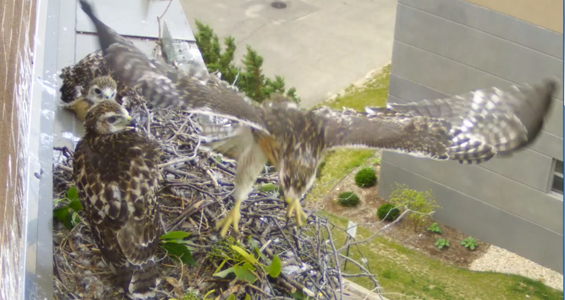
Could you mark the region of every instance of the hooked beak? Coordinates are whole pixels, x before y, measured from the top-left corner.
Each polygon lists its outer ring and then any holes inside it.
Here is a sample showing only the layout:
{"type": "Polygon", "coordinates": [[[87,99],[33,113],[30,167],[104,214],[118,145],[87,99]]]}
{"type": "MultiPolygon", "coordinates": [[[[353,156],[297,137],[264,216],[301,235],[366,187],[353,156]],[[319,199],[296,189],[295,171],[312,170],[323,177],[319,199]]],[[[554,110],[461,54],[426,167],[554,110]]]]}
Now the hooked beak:
{"type": "Polygon", "coordinates": [[[129,115],[126,119],[128,123],[128,127],[132,129],[136,128],[137,126],[137,122],[130,116],[129,115]]]}

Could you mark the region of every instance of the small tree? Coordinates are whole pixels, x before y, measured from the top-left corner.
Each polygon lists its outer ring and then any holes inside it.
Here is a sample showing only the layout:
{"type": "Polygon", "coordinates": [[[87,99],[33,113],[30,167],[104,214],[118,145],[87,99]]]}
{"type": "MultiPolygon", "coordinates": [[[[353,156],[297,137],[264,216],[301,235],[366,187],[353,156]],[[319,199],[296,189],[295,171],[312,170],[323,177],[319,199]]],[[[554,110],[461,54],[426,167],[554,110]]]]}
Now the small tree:
{"type": "Polygon", "coordinates": [[[301,99],[297,97],[295,88],[291,88],[286,90],[284,78],[277,76],[273,79],[266,77],[263,73],[262,67],[264,59],[253,49],[247,45],[247,52],[242,61],[243,67],[239,67],[234,64],[234,57],[236,49],[235,39],[230,36],[224,39],[224,47],[223,52],[218,37],[210,26],[204,24],[196,20],[197,32],[195,35],[196,41],[209,72],[219,71],[222,75],[222,79],[235,86],[250,98],[260,103],[269,98],[272,93],[279,93],[286,96],[291,101],[299,103],[301,99]]]}
{"type": "Polygon", "coordinates": [[[440,207],[433,198],[432,191],[422,192],[410,189],[404,184],[401,185],[397,183],[395,189],[391,195],[389,200],[399,208],[412,210],[409,216],[414,225],[414,231],[417,231],[431,216],[435,210],[440,207]]]}
{"type": "Polygon", "coordinates": [[[240,70],[233,62],[236,49],[235,40],[234,38],[230,36],[224,39],[225,48],[222,54],[222,46],[220,45],[218,36],[214,33],[211,27],[196,20],[196,23],[198,31],[195,38],[209,72],[219,71],[222,75],[222,79],[232,84],[240,70]]]}

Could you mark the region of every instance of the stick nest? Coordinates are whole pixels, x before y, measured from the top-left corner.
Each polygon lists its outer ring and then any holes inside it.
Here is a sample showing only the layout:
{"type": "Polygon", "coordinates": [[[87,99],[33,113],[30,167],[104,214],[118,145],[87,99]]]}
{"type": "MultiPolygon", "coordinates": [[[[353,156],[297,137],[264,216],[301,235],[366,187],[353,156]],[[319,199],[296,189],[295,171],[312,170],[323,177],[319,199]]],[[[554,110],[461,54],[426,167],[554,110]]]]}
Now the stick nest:
{"type": "MultiPolygon", "coordinates": [[[[226,299],[232,295],[242,299],[248,295],[253,299],[303,299],[308,296],[318,299],[339,299],[343,298],[342,278],[367,276],[378,286],[375,276],[366,270],[364,265],[344,256],[344,247],[336,249],[332,235],[333,225],[325,218],[317,216],[309,212],[308,225],[298,228],[286,220],[284,202],[279,200],[277,191],[264,192],[254,189],[241,207],[242,221],[240,225],[241,234],[237,239],[229,237],[223,240],[215,229],[215,223],[226,214],[233,201],[231,194],[234,188],[235,162],[228,161],[201,147],[200,117],[180,110],[151,109],[143,105],[133,110],[132,115],[144,131],[161,142],[163,152],[160,168],[162,176],[161,187],[159,195],[163,225],[167,231],[184,231],[191,234],[187,239],[191,244],[192,254],[198,266],[185,265],[160,247],[158,255],[161,259],[159,265],[161,277],[156,292],[158,299],[202,299],[208,293],[207,299],[226,299]],[[258,257],[257,248],[262,255],[258,261],[267,266],[276,253],[282,260],[282,273],[275,279],[259,268],[254,272],[258,280],[253,283],[238,279],[232,274],[222,278],[212,276],[218,269],[224,270],[242,261],[231,251],[229,245],[237,245],[258,257]],[[361,273],[353,275],[343,274],[342,267],[346,259],[359,267],[361,273]],[[224,265],[219,268],[223,261],[231,257],[224,265]]],[[[55,220],[54,231],[54,277],[55,299],[128,299],[113,286],[111,269],[104,263],[87,225],[80,220],[70,231],[61,223],[55,220]]],[[[66,148],[55,148],[54,199],[61,199],[74,184],[72,173],[73,152],[66,148]]],[[[267,168],[258,179],[258,183],[277,183],[276,175],[267,168]]]]}

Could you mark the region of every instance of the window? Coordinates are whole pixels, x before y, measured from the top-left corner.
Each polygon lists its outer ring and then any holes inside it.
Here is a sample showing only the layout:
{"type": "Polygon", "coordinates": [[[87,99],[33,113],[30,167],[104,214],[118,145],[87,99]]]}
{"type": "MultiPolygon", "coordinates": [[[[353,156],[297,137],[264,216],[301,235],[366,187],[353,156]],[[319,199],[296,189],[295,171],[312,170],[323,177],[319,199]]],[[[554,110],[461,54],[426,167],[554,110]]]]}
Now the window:
{"type": "Polygon", "coordinates": [[[563,161],[555,160],[553,177],[551,187],[551,191],[557,193],[561,195],[563,195],[564,185],[564,177],[563,173],[564,169],[564,165],[563,161]]]}

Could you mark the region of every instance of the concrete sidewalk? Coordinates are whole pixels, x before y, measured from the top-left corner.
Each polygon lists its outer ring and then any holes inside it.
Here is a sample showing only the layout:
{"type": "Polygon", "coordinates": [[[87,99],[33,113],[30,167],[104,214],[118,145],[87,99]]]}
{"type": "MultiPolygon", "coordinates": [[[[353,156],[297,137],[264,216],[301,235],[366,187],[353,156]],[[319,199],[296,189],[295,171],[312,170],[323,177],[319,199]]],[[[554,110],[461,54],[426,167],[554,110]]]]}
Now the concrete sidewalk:
{"type": "Polygon", "coordinates": [[[345,88],[366,75],[370,71],[382,66],[391,60],[397,0],[346,0],[338,1],[314,0],[282,1],[288,6],[283,9],[276,9],[271,6],[272,1],[264,0],[223,0],[180,0],[193,30],[197,30],[193,20],[197,19],[211,26],[221,39],[230,35],[235,38],[238,47],[236,58],[238,65],[246,51],[246,45],[252,46],[264,59],[264,73],[268,76],[280,75],[286,79],[287,87],[296,87],[298,95],[302,98],[302,107],[310,107],[345,88]]]}

